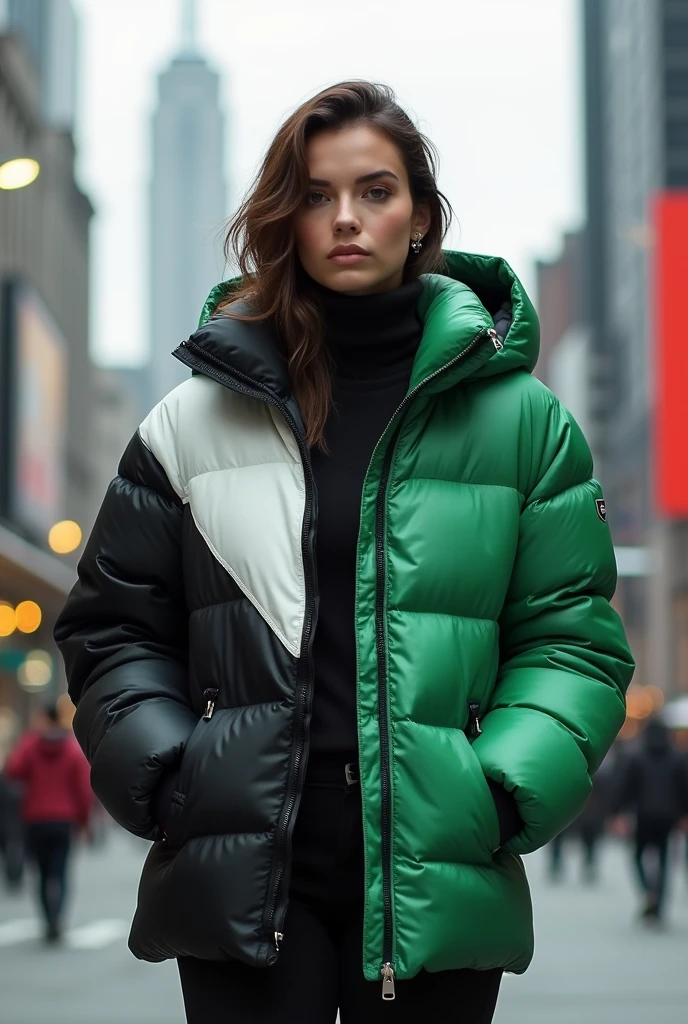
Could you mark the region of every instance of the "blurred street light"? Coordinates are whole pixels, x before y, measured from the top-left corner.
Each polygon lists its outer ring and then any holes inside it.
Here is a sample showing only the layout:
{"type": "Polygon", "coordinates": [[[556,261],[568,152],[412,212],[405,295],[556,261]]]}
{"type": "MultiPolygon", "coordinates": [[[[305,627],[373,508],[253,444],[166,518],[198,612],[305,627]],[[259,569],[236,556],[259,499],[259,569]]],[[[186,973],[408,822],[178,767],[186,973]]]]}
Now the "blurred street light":
{"type": "Polygon", "coordinates": [[[50,548],[57,554],[67,554],[72,552],[78,548],[82,539],[82,531],[79,525],[75,522],[69,520],[65,520],[57,523],[51,528],[48,539],[50,548]]]}
{"type": "Polygon", "coordinates": [[[657,686],[632,683],[629,687],[626,696],[627,712],[628,718],[638,721],[641,721],[661,711],[665,701],[665,696],[662,690],[657,686]]]}
{"type": "Polygon", "coordinates": [[[24,157],[6,159],[0,156],[0,189],[7,190],[14,190],[23,188],[33,183],[40,173],[40,165],[35,159],[24,157]]]}
{"type": "Polygon", "coordinates": [[[38,604],[32,601],[23,601],[15,608],[16,622],[16,626],[19,631],[26,634],[34,633],[39,628],[42,618],[42,613],[38,604]]]}
{"type": "Polygon", "coordinates": [[[8,637],[15,631],[17,626],[15,609],[8,602],[0,602],[0,637],[8,637]]]}
{"type": "Polygon", "coordinates": [[[47,651],[35,650],[28,653],[25,660],[18,670],[17,675],[20,686],[25,690],[31,692],[41,690],[49,684],[52,678],[53,670],[53,661],[47,651]]]}

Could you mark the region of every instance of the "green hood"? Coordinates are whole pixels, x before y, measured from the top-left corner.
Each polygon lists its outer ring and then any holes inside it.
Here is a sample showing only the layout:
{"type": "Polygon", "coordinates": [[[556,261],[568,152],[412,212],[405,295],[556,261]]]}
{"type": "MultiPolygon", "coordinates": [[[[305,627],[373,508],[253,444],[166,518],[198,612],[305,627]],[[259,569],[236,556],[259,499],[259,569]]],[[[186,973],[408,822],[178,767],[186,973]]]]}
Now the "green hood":
{"type": "MultiPolygon", "coordinates": [[[[463,379],[492,376],[521,368],[531,373],[537,361],[539,350],[539,325],[536,312],[521,283],[507,262],[502,258],[470,254],[456,251],[445,251],[449,275],[428,274],[421,277],[424,287],[419,300],[419,311],[425,326],[410,384],[411,388],[447,363],[482,330],[494,326],[493,316],[505,302],[511,305],[512,322],[504,343],[504,348],[487,361],[479,356],[474,366],[463,366],[457,370],[463,379]]],[[[241,279],[235,278],[220,283],[213,288],[204,304],[198,327],[204,326],[230,291],[239,287],[241,279]]],[[[446,373],[437,389],[450,387],[454,382],[452,373],[446,373]]]]}

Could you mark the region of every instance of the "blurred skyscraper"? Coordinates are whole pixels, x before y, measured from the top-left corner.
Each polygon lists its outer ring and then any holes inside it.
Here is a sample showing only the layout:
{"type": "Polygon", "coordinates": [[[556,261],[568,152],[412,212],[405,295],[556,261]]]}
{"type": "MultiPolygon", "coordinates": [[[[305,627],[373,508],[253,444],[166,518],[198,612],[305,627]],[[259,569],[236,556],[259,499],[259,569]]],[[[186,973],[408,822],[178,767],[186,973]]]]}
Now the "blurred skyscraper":
{"type": "Polygon", "coordinates": [[[583,231],[567,235],[559,258],[538,264],[538,302],[542,321],[543,350],[538,372],[572,410],[591,441],[597,474],[603,485],[621,571],[617,598],[638,664],[637,682],[659,685],[668,691],[688,693],[688,458],[683,455],[688,417],[688,330],[683,309],[688,291],[688,10],[688,0],[582,0],[583,18],[587,218],[583,231]],[[686,229],[670,226],[680,218],[686,229]]]}
{"type": "MultiPolygon", "coordinates": [[[[603,385],[595,411],[594,438],[615,543],[648,553],[637,561],[638,575],[622,578],[617,596],[638,662],[638,681],[688,693],[688,511],[667,513],[658,476],[657,420],[670,398],[659,370],[668,337],[674,376],[687,366],[681,355],[687,339],[685,319],[677,315],[679,295],[673,294],[674,323],[669,337],[662,325],[661,299],[665,242],[659,210],[662,204],[688,194],[688,0],[584,0],[587,222],[583,251],[585,314],[590,333],[591,371],[603,385]]],[[[685,244],[670,257],[673,264],[683,261],[683,294],[688,270],[685,244]]],[[[683,391],[684,410],[688,408],[688,391],[683,391]]]]}
{"type": "Polygon", "coordinates": [[[38,77],[42,118],[57,129],[74,130],[77,114],[78,21],[71,0],[0,0],[0,32],[17,34],[23,41],[38,77]]]}
{"type": "Polygon", "coordinates": [[[182,0],[182,44],[179,52],[158,79],[159,100],[153,123],[152,174],[150,189],[149,245],[150,401],[152,405],[189,376],[188,370],[170,356],[172,349],[196,328],[201,307],[211,287],[222,277],[222,229],[227,207],[224,167],[224,117],[220,107],[220,78],[201,55],[197,46],[195,0],[182,0]]]}

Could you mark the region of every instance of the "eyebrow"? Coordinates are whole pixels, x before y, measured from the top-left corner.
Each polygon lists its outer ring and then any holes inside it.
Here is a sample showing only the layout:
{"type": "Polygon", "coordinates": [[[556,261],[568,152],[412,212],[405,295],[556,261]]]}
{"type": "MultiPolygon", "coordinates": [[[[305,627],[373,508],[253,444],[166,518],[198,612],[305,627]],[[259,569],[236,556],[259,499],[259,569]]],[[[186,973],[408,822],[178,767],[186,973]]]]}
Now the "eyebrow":
{"type": "MultiPolygon", "coordinates": [[[[384,177],[388,177],[393,179],[398,182],[399,180],[396,174],[387,169],[382,169],[360,176],[355,181],[356,186],[362,184],[384,177]]],[[[324,179],[310,178],[310,185],[315,185],[325,187],[331,186],[331,182],[324,179]]]]}

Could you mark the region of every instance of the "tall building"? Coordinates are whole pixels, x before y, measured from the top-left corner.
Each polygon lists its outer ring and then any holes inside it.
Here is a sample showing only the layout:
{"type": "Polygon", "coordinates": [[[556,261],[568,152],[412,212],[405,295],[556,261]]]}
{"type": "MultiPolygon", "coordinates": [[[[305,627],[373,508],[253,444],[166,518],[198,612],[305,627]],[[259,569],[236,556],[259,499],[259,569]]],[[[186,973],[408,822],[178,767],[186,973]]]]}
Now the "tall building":
{"type": "Polygon", "coordinates": [[[96,366],[92,375],[92,394],[93,400],[92,417],[93,449],[99,454],[93,465],[94,489],[100,500],[104,496],[110,483],[117,473],[119,462],[131,438],[149,411],[147,404],[147,376],[145,367],[108,367],[96,366]]]}
{"type": "Polygon", "coordinates": [[[149,249],[150,399],[152,405],[188,376],[188,371],[170,355],[173,348],[196,328],[201,307],[211,287],[223,276],[222,229],[227,212],[224,167],[224,118],[220,106],[220,78],[199,52],[196,40],[194,0],[183,0],[182,48],[158,79],[158,106],[153,119],[152,176],[150,186],[149,249]]]}
{"type": "Polygon", "coordinates": [[[74,131],[77,113],[78,22],[71,0],[0,0],[0,32],[17,34],[28,53],[38,79],[42,119],[59,129],[74,131]]]}
{"type": "Polygon", "coordinates": [[[619,599],[638,663],[639,682],[658,683],[666,689],[688,692],[688,570],[684,553],[688,515],[666,515],[658,499],[654,421],[666,398],[656,371],[661,340],[656,304],[662,243],[656,212],[661,198],[688,191],[688,0],[584,0],[587,223],[585,235],[586,309],[593,350],[604,381],[604,400],[595,411],[594,438],[616,543],[646,550],[646,572],[620,582],[619,599]]]}
{"type": "Polygon", "coordinates": [[[586,316],[586,305],[584,297],[583,231],[567,232],[563,237],[561,250],[558,256],[548,261],[538,261],[536,265],[537,302],[541,335],[540,357],[535,373],[557,396],[572,413],[594,449],[594,420],[597,403],[597,385],[594,362],[586,316]]]}
{"type": "Polygon", "coordinates": [[[75,181],[72,133],[45,121],[39,70],[20,31],[14,31],[0,35],[0,153],[9,156],[34,156],[42,170],[35,183],[16,191],[0,191],[0,613],[0,716],[15,715],[24,720],[43,685],[57,687],[61,669],[52,641],[52,625],[75,578],[77,551],[59,556],[49,546],[50,527],[64,519],[75,520],[87,534],[92,524],[96,503],[93,488],[91,433],[91,370],[88,341],[89,283],[89,230],[93,208],[75,181]],[[13,624],[10,610],[26,604],[34,601],[41,613],[27,634],[13,624]],[[30,650],[41,650],[52,662],[49,676],[42,667],[38,676],[22,673],[22,659],[30,650]]]}

